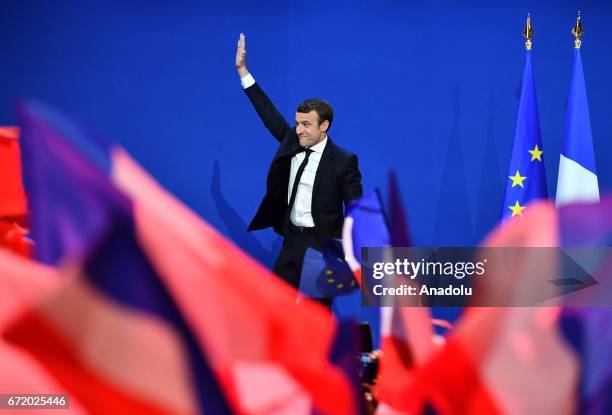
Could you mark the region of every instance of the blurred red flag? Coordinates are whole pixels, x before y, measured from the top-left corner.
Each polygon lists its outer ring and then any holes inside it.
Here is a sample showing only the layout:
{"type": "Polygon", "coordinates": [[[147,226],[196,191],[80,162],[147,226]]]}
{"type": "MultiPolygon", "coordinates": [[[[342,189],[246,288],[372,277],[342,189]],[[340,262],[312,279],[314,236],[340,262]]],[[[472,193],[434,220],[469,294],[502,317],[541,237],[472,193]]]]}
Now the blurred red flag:
{"type": "MultiPolygon", "coordinates": [[[[4,334],[5,330],[11,323],[43,298],[57,289],[60,283],[59,275],[51,268],[17,256],[7,251],[0,250],[0,390],[0,394],[12,394],[41,393],[54,394],[67,393],[64,387],[32,356],[25,351],[5,340],[4,334]]],[[[83,414],[87,413],[74,396],[70,396],[70,414],[83,414]]],[[[48,413],[48,409],[33,409],[26,412],[34,414],[48,413]]]]}
{"type": "Polygon", "coordinates": [[[0,178],[0,217],[23,217],[27,211],[25,194],[23,188],[21,170],[21,162],[19,144],[19,129],[16,127],[0,127],[0,178]]]}
{"type": "Polygon", "coordinates": [[[15,127],[0,127],[0,246],[8,249],[23,256],[31,256],[32,242],[26,237],[28,230],[24,228],[27,209],[26,199],[22,183],[21,162],[19,143],[19,129],[15,127]]]}
{"type": "Polygon", "coordinates": [[[118,187],[131,198],[135,206],[136,232],[145,252],[175,298],[180,299],[179,306],[204,346],[210,363],[231,399],[241,413],[270,413],[274,407],[277,413],[308,413],[308,400],[320,414],[353,414],[357,411],[348,378],[328,360],[336,327],[335,322],[323,307],[307,300],[296,306],[297,292],[247,256],[158,185],[121,150],[113,155],[113,175],[118,187]]]}
{"type": "MultiPolygon", "coordinates": [[[[353,390],[346,374],[329,360],[337,324],[321,305],[307,300],[297,306],[297,292],[247,256],[163,189],[122,151],[113,151],[112,183],[132,201],[135,238],[194,335],[234,411],[241,414],[309,414],[313,409],[324,415],[352,415],[358,413],[353,390]]],[[[130,307],[121,307],[108,291],[88,286],[90,268],[77,272],[82,278],[74,278],[69,267],[60,270],[68,277],[64,286],[8,329],[6,338],[40,360],[51,373],[92,412],[105,413],[148,405],[147,414],[157,408],[175,413],[191,413],[197,406],[185,391],[191,391],[189,382],[180,384],[171,380],[191,380],[183,364],[185,360],[175,327],[130,303],[130,307]],[[151,373],[152,364],[134,365],[148,358],[159,368],[161,360],[167,371],[151,373]],[[150,388],[165,382],[174,387],[150,388]],[[123,346],[118,349],[111,347],[117,340],[123,346]],[[126,345],[147,345],[127,349],[126,345]]],[[[91,269],[104,276],[106,287],[120,255],[113,254],[112,261],[97,259],[91,269]]],[[[116,272],[134,279],[138,276],[125,268],[116,272]]],[[[125,286],[112,286],[119,292],[125,292],[125,286]]],[[[127,262],[134,263],[134,257],[128,257],[127,262]]]]}
{"type": "MultiPolygon", "coordinates": [[[[562,338],[557,325],[559,310],[555,307],[467,307],[454,330],[442,348],[420,367],[407,367],[403,372],[395,371],[391,380],[387,380],[390,387],[377,415],[424,413],[428,407],[440,414],[532,414],[562,414],[575,412],[576,388],[579,370],[577,360],[562,338]]],[[[557,212],[550,202],[539,202],[530,205],[530,210],[520,220],[508,221],[497,227],[482,244],[487,247],[548,247],[558,245],[557,212]]],[[[532,281],[523,277],[527,273],[515,272],[528,262],[529,254],[514,260],[512,268],[488,270],[505,275],[504,284],[483,283],[481,288],[490,297],[495,297],[500,304],[530,289],[532,281]]],[[[542,273],[548,279],[552,279],[554,272],[554,257],[542,273]]],[[[530,251],[531,256],[540,251],[530,251]]]]}

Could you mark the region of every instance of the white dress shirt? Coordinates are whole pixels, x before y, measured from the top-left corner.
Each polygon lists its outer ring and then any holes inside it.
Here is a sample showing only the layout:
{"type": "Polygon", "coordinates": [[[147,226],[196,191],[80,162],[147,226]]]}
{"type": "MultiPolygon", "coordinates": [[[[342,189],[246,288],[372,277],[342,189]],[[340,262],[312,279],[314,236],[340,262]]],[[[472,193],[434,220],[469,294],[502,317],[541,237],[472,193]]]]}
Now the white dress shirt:
{"type": "MultiPolygon", "coordinates": [[[[320,161],[322,155],[327,142],[327,135],[323,140],[309,149],[313,151],[309,157],[308,162],[301,176],[292,210],[290,214],[290,220],[295,226],[311,227],[315,226],[312,214],[312,195],[315,177],[320,161]]],[[[291,162],[287,202],[288,204],[291,195],[294,181],[299,167],[306,156],[306,152],[301,152],[292,157],[291,162]]],[[[249,88],[256,82],[250,73],[240,79],[243,89],[249,88]]]]}
{"type": "MultiPolygon", "coordinates": [[[[315,226],[312,216],[312,195],[315,177],[320,161],[323,152],[327,142],[327,136],[322,141],[311,147],[312,152],[309,157],[308,162],[299,181],[293,208],[290,215],[290,219],[293,224],[297,226],[311,227],[315,226]]],[[[296,154],[291,160],[288,194],[288,203],[290,197],[297,172],[306,155],[306,151],[296,154]]]]}

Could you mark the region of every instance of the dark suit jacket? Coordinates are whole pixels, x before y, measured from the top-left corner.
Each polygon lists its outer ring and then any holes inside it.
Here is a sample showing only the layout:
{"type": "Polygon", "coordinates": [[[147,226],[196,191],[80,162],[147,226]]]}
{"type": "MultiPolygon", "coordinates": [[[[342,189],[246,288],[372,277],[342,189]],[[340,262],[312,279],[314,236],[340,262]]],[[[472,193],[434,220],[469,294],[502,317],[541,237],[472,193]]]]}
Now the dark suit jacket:
{"type": "MultiPolygon", "coordinates": [[[[288,189],[291,158],[301,150],[295,128],[291,127],[256,82],[255,84],[244,90],[267,128],[280,143],[279,147],[270,165],[267,177],[266,193],[253,220],[249,226],[249,231],[273,227],[276,232],[284,236],[284,222],[288,206],[288,189]]],[[[322,242],[328,239],[340,237],[344,218],[344,205],[362,196],[361,174],[358,168],[358,161],[355,155],[334,144],[329,137],[316,172],[312,197],[312,214],[318,237],[322,242]]]]}

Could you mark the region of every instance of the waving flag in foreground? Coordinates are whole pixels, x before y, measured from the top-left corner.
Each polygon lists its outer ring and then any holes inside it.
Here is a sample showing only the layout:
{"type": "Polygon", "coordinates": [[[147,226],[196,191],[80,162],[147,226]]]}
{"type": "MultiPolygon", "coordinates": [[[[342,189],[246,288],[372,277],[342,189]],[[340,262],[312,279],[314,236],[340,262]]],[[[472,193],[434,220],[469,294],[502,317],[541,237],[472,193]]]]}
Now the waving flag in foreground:
{"type": "MultiPolygon", "coordinates": [[[[0,248],[0,367],[2,371],[0,378],[0,394],[34,394],[43,392],[49,394],[63,394],[67,390],[37,360],[24,350],[6,341],[2,334],[20,315],[46,296],[53,292],[60,284],[60,278],[54,270],[18,256],[6,250],[0,248]]],[[[69,402],[71,414],[84,414],[88,413],[74,396],[69,396],[69,402]]],[[[41,409],[40,412],[32,411],[32,413],[46,413],[49,409],[41,409]]]]}
{"type": "MultiPolygon", "coordinates": [[[[430,311],[423,307],[380,307],[380,331],[382,356],[380,363],[380,371],[377,388],[377,398],[380,402],[378,414],[392,414],[398,398],[397,392],[398,378],[404,373],[411,373],[420,365],[426,362],[434,348],[434,336],[430,311]]],[[[375,190],[356,201],[348,212],[343,231],[343,242],[346,259],[357,276],[361,274],[361,248],[370,247],[389,246],[392,242],[398,246],[408,246],[410,242],[403,209],[395,176],[391,173],[389,191],[391,223],[388,227],[379,193],[375,190]]]]}
{"type": "Polygon", "coordinates": [[[381,200],[378,190],[374,190],[364,196],[353,203],[347,212],[343,228],[342,242],[346,260],[349,265],[355,274],[358,281],[361,285],[361,249],[365,247],[388,246],[390,242],[389,230],[387,225],[381,200]]]}
{"type": "MultiPolygon", "coordinates": [[[[571,413],[604,414],[612,408],[611,391],[612,365],[607,363],[612,341],[609,335],[612,313],[608,307],[570,307],[575,297],[580,297],[581,304],[596,303],[604,297],[609,300],[612,289],[612,263],[607,255],[594,273],[600,284],[563,296],[543,307],[468,307],[443,346],[432,354],[425,364],[393,373],[393,388],[389,388],[382,413],[404,414],[425,412],[432,408],[439,414],[467,414],[496,413],[513,414],[536,413],[548,414],[571,413]]],[[[534,247],[551,246],[608,247],[612,245],[612,220],[608,213],[612,207],[612,197],[606,197],[599,203],[569,205],[556,210],[549,202],[536,202],[520,221],[509,221],[502,224],[487,238],[484,245],[490,247],[534,247]]],[[[518,257],[511,268],[497,270],[507,274],[505,287],[485,287],[501,301],[510,296],[521,295],[532,286],[532,280],[516,277],[529,274],[518,272],[530,258],[518,257]]],[[[540,269],[546,279],[555,277],[558,257],[551,257],[547,267],[540,269]]],[[[538,256],[543,251],[532,251],[538,256]]]]}
{"type": "MultiPolygon", "coordinates": [[[[395,389],[389,389],[388,402],[395,414],[421,413],[432,407],[439,414],[468,414],[491,413],[517,414],[532,413],[552,414],[573,413],[578,372],[577,359],[565,342],[558,327],[559,310],[555,308],[517,307],[493,308],[478,307],[467,309],[444,345],[421,364],[399,375],[395,373],[395,389]]],[[[547,203],[535,203],[521,221],[510,221],[500,225],[485,242],[485,246],[553,246],[558,243],[557,216],[553,207],[547,203]]],[[[509,284],[501,295],[511,296],[530,282],[521,280],[512,274],[507,279],[509,284]]],[[[555,272],[551,269],[542,272],[555,272]]]]}
{"type": "Polygon", "coordinates": [[[332,240],[327,242],[321,251],[309,248],[306,251],[300,279],[300,293],[312,298],[334,298],[352,293],[358,290],[358,284],[350,267],[344,259],[344,255],[340,241],[332,240]]]}
{"type": "Polygon", "coordinates": [[[6,248],[25,257],[30,257],[32,249],[32,242],[27,237],[28,231],[25,227],[27,208],[25,195],[22,182],[21,162],[19,142],[19,129],[15,127],[0,127],[0,244],[0,248],[6,248]]]}
{"type": "Polygon", "coordinates": [[[30,195],[38,259],[58,266],[66,280],[60,289],[8,329],[7,338],[39,360],[87,409],[95,413],[131,412],[136,413],[307,413],[313,407],[323,414],[354,414],[352,390],[344,372],[328,361],[336,325],[320,305],[308,302],[295,305],[296,292],[237,249],[153,181],[123,151],[97,144],[91,135],[41,105],[29,105],[20,109],[23,133],[26,187],[30,195]],[[47,340],[43,346],[39,340],[42,332],[47,340]]]}
{"type": "Polygon", "coordinates": [[[0,127],[0,176],[2,179],[0,182],[0,218],[5,217],[20,217],[24,216],[27,210],[25,196],[22,183],[21,164],[19,141],[19,129],[15,127],[0,127]]]}

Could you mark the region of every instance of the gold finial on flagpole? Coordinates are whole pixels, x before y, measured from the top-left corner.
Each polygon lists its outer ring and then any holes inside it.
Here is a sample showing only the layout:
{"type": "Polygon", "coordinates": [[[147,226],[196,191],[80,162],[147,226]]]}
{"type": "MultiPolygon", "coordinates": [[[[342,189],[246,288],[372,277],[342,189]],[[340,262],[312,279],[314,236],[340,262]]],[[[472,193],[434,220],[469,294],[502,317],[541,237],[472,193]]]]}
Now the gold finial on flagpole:
{"type": "Polygon", "coordinates": [[[581,37],[583,36],[584,32],[581,20],[581,13],[579,10],[578,13],[577,20],[575,25],[572,29],[572,34],[573,34],[575,38],[574,43],[575,48],[578,49],[581,47],[581,37]]]}
{"type": "Polygon", "coordinates": [[[526,23],[525,27],[523,31],[523,35],[526,39],[525,46],[527,50],[531,50],[532,46],[532,40],[531,40],[535,34],[535,33],[531,24],[531,21],[530,14],[528,14],[526,23]]]}

